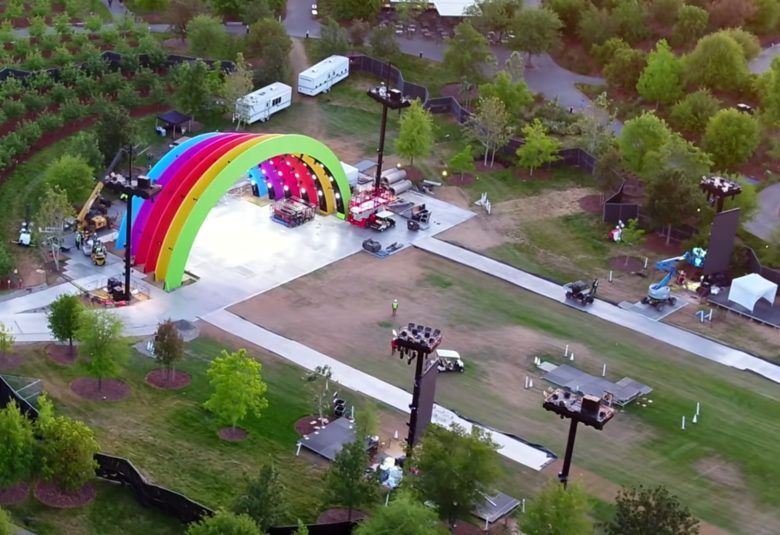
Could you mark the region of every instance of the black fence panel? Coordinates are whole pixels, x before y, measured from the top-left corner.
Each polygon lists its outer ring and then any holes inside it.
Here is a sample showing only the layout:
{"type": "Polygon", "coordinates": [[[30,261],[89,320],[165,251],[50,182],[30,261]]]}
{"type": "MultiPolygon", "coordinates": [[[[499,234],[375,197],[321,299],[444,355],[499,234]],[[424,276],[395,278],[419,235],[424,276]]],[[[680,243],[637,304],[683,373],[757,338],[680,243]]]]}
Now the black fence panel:
{"type": "Polygon", "coordinates": [[[17,405],[25,416],[29,419],[34,421],[38,415],[38,410],[28,402],[18,395],[15,389],[11,387],[4,377],[0,376],[0,406],[4,407],[5,406],[12,401],[16,401],[17,405]]]}
{"type": "MultiPolygon", "coordinates": [[[[350,535],[357,522],[343,522],[323,524],[312,524],[306,526],[310,535],[350,535]]],[[[271,527],[268,531],[268,535],[293,535],[297,530],[297,526],[286,526],[284,527],[271,527]]]]}
{"type": "Polygon", "coordinates": [[[747,266],[751,272],[757,273],[764,278],[779,285],[780,283],[780,270],[763,266],[755,252],[752,248],[747,247],[747,266]]]}

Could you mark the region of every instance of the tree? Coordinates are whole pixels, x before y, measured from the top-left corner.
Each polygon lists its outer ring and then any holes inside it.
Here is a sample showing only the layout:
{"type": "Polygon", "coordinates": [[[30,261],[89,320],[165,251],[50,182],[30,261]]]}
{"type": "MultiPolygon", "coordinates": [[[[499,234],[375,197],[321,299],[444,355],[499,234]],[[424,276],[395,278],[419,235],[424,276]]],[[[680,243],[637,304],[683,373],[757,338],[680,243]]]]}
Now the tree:
{"type": "Polygon", "coordinates": [[[604,8],[600,8],[595,5],[590,3],[587,9],[583,10],[577,29],[577,34],[580,38],[588,50],[595,44],[600,44],[611,38],[616,36],[616,28],[608,10],[604,8]]]}
{"type": "Polygon", "coordinates": [[[645,155],[643,166],[640,176],[647,181],[651,181],[667,169],[675,169],[690,177],[701,177],[709,174],[712,166],[712,161],[708,154],[676,133],[671,135],[665,143],[656,149],[649,150],[645,155]]]}
{"type": "Polygon", "coordinates": [[[370,400],[366,400],[358,413],[356,420],[356,429],[359,437],[366,437],[375,436],[379,433],[380,425],[378,411],[376,404],[370,400]]]}
{"type": "Polygon", "coordinates": [[[513,19],[522,7],[522,0],[484,0],[467,8],[469,17],[470,15],[474,25],[481,33],[486,34],[491,31],[494,32],[499,40],[510,31],[513,19]]]}
{"type": "Polygon", "coordinates": [[[260,470],[258,477],[250,482],[244,491],[238,498],[233,508],[233,513],[246,515],[252,518],[261,531],[266,532],[270,526],[276,525],[284,519],[286,514],[285,489],[282,483],[279,479],[279,475],[274,465],[270,463],[263,466],[260,470]]]}
{"type": "Polygon", "coordinates": [[[626,41],[619,37],[613,37],[600,44],[594,44],[590,50],[590,55],[603,67],[609,64],[618,50],[630,50],[631,46],[626,41]]]}
{"type": "Polygon", "coordinates": [[[235,69],[231,72],[225,75],[220,93],[225,103],[226,111],[232,112],[235,108],[235,104],[238,99],[253,91],[252,73],[249,69],[242,53],[238,53],[235,62],[235,69]]]}
{"type": "Polygon", "coordinates": [[[104,164],[103,158],[98,145],[98,139],[93,131],[83,130],[70,138],[66,153],[75,156],[79,157],[87,163],[93,170],[101,170],[104,164]]]}
{"type": "Polygon", "coordinates": [[[49,164],[44,173],[44,182],[65,192],[70,203],[75,205],[82,203],[86,200],[94,186],[94,171],[81,157],[64,154],[58,159],[49,164]]]}
{"type": "Polygon", "coordinates": [[[635,173],[639,173],[643,170],[645,157],[648,152],[658,149],[668,141],[671,136],[671,131],[663,119],[659,118],[652,112],[646,112],[638,117],[626,121],[618,139],[619,148],[628,168],[635,173]]]}
{"type": "MultiPolygon", "coordinates": [[[[639,222],[637,218],[628,219],[627,225],[623,229],[620,235],[620,243],[626,245],[631,246],[640,242],[644,237],[646,233],[645,230],[639,227],[639,222]]],[[[626,257],[626,264],[628,261],[628,257],[626,257]]]]}
{"type": "Polygon", "coordinates": [[[354,20],[358,19],[367,20],[372,20],[377,16],[380,11],[382,4],[381,0],[332,0],[329,4],[331,16],[337,20],[354,20]]]}
{"type": "Polygon", "coordinates": [[[225,27],[221,19],[211,15],[204,14],[200,14],[193,17],[187,24],[186,29],[190,50],[193,55],[201,57],[217,57],[221,55],[224,49],[228,36],[226,32],[225,27]]]}
{"type": "Polygon", "coordinates": [[[60,244],[64,244],[67,224],[67,220],[76,215],[72,205],[68,198],[67,193],[58,187],[47,183],[40,200],[40,204],[35,216],[36,225],[33,230],[34,240],[41,246],[44,256],[52,252],[58,270],[59,266],[58,256],[60,244]],[[51,246],[49,239],[54,240],[55,247],[51,246]],[[41,235],[40,229],[44,229],[45,233],[41,235]]]}
{"type": "Polygon", "coordinates": [[[677,19],[680,10],[684,4],[683,0],[653,0],[649,7],[649,13],[653,20],[665,27],[671,26],[677,19]]]}
{"type": "MultiPolygon", "coordinates": [[[[362,20],[356,20],[349,26],[349,35],[351,43],[355,46],[362,46],[364,43],[366,38],[371,32],[372,26],[369,22],[362,20]]],[[[394,32],[392,37],[395,37],[394,32]]]]}
{"type": "Polygon", "coordinates": [[[215,12],[221,15],[234,17],[241,13],[244,1],[240,0],[209,0],[210,5],[215,12]]]}
{"type": "Polygon", "coordinates": [[[585,0],[545,0],[544,5],[556,13],[564,25],[565,30],[567,34],[574,34],[578,26],[583,12],[588,4],[585,0]]]}
{"type": "Polygon", "coordinates": [[[560,46],[561,31],[564,24],[555,12],[545,7],[538,8],[521,10],[515,17],[512,23],[512,30],[515,36],[508,41],[510,48],[528,53],[529,64],[532,55],[548,52],[560,46]]]}
{"type": "Polygon", "coordinates": [[[511,81],[514,83],[524,82],[525,68],[525,60],[520,51],[514,50],[505,61],[504,67],[506,72],[511,76],[511,81]]]}
{"type": "Polygon", "coordinates": [[[261,376],[261,364],[247,355],[244,348],[232,353],[223,350],[220,356],[214,359],[209,366],[207,372],[213,392],[209,399],[204,403],[204,407],[215,414],[221,422],[230,424],[233,429],[249,415],[260,417],[262,411],[269,406],[265,394],[268,388],[261,376]]]}
{"type": "Polygon", "coordinates": [[[97,466],[94,456],[99,450],[93,431],[83,422],[63,416],[50,416],[41,422],[36,422],[37,431],[43,440],[39,443],[40,455],[40,471],[45,480],[54,482],[63,489],[69,491],[77,490],[95,478],[97,466]]]}
{"type": "Polygon", "coordinates": [[[261,19],[250,26],[245,45],[247,54],[251,57],[263,58],[263,60],[271,48],[278,47],[288,55],[292,47],[292,42],[286,32],[284,25],[273,19],[261,19]]]}
{"type": "Polygon", "coordinates": [[[473,146],[467,144],[463,149],[452,156],[448,162],[448,166],[451,171],[460,174],[460,178],[462,179],[465,173],[473,173],[476,169],[474,162],[473,146]]]}
{"type": "Polygon", "coordinates": [[[708,9],[710,16],[710,22],[715,28],[742,27],[753,16],[756,10],[752,0],[715,0],[709,3],[708,9]]]}
{"type": "Polygon", "coordinates": [[[569,484],[566,489],[555,480],[547,484],[531,501],[521,520],[522,531],[528,535],[584,535],[593,533],[593,525],[589,517],[590,513],[590,507],[587,494],[579,483],[569,484]]]}
{"type": "Polygon", "coordinates": [[[705,9],[692,5],[683,5],[678,12],[677,19],[672,29],[671,41],[677,46],[681,46],[692,43],[704,35],[708,25],[709,18],[709,14],[705,9]]]}
{"type": "Polygon", "coordinates": [[[246,515],[238,515],[222,510],[218,510],[214,515],[204,518],[197,522],[191,523],[186,531],[186,535],[262,535],[252,518],[246,515]]]}
{"type": "Polygon", "coordinates": [[[353,534],[357,535],[446,535],[447,531],[439,522],[435,512],[418,501],[409,491],[401,490],[387,506],[377,508],[371,516],[359,524],[353,534]]]}
{"type": "Polygon", "coordinates": [[[559,141],[547,135],[545,128],[539,119],[534,119],[534,122],[522,128],[524,143],[517,149],[516,153],[518,160],[518,164],[522,167],[528,168],[532,177],[534,169],[546,164],[551,163],[560,159],[559,152],[561,147],[559,141]]]}
{"type": "Polygon", "coordinates": [[[443,66],[457,79],[466,79],[473,83],[478,83],[485,79],[482,70],[483,64],[494,64],[495,59],[488,45],[486,38],[482,35],[466,20],[455,27],[454,37],[450,40],[443,59],[443,66]]]}
{"type": "Polygon", "coordinates": [[[328,18],[321,24],[321,37],[317,47],[319,56],[324,57],[336,54],[345,54],[349,48],[349,37],[347,31],[334,20],[328,18]]]}
{"type": "Polygon", "coordinates": [[[666,226],[667,230],[666,244],[670,241],[672,225],[681,223],[696,214],[698,209],[704,208],[705,199],[699,189],[699,177],[693,177],[678,169],[672,168],[662,169],[645,188],[645,207],[648,213],[657,224],[666,226]]]}
{"type": "Polygon", "coordinates": [[[682,506],[674,495],[670,494],[664,486],[649,488],[641,486],[628,489],[624,488],[617,494],[615,515],[606,528],[606,535],[642,535],[646,534],[661,535],[694,535],[699,533],[698,520],[693,517],[687,507],[682,506]]]}
{"type": "Polygon", "coordinates": [[[672,107],[669,118],[670,122],[676,129],[701,134],[704,130],[710,119],[721,107],[721,103],[719,99],[713,96],[711,92],[707,89],[701,89],[687,95],[672,107]]]}
{"type": "Polygon", "coordinates": [[[583,109],[578,115],[573,125],[576,145],[584,150],[589,154],[598,158],[608,149],[614,146],[615,136],[611,125],[615,121],[616,115],[611,102],[608,98],[606,92],[602,92],[593,101],[593,106],[583,109]]]}
{"type": "Polygon", "coordinates": [[[759,39],[753,34],[741,28],[729,28],[724,30],[719,31],[718,34],[726,35],[732,38],[739,45],[746,60],[749,62],[760,54],[762,50],[759,39]]]}
{"type": "Polygon", "coordinates": [[[209,67],[199,59],[193,62],[185,62],[180,64],[173,69],[173,77],[174,83],[173,98],[176,105],[185,113],[194,117],[198,116],[206,112],[210,108],[212,94],[209,76],[209,67]]]}
{"type": "Polygon", "coordinates": [[[388,26],[376,27],[369,35],[369,43],[373,55],[379,58],[386,59],[391,58],[400,53],[400,47],[396,37],[394,27],[388,26]]]}
{"type": "Polygon", "coordinates": [[[73,357],[73,341],[81,323],[83,306],[77,295],[61,295],[50,304],[48,316],[48,326],[56,340],[63,342],[68,341],[70,356],[73,357]]]}
{"type": "Polygon", "coordinates": [[[329,382],[332,376],[332,369],[327,365],[323,366],[318,366],[312,371],[303,377],[309,391],[311,392],[314,408],[318,415],[321,424],[324,417],[324,409],[326,405],[326,395],[329,390],[329,382]]]}
{"type": "Polygon", "coordinates": [[[682,63],[673,53],[666,40],[662,39],[656,45],[655,50],[648,55],[647,64],[640,77],[637,84],[637,91],[643,99],[668,104],[675,101],[682,95],[683,84],[682,80],[683,68],[682,63]]]}
{"type": "Polygon", "coordinates": [[[497,149],[505,144],[511,137],[513,129],[510,125],[510,117],[502,101],[495,97],[488,97],[479,99],[477,112],[469,117],[466,126],[469,136],[481,143],[485,149],[484,164],[487,165],[488,157],[491,154],[491,166],[497,149]]]}
{"type": "Polygon", "coordinates": [[[646,66],[647,59],[647,55],[644,51],[636,49],[620,49],[615,52],[610,62],[605,66],[604,73],[604,77],[611,86],[618,87],[630,91],[635,91],[640,77],[646,66]]]}
{"type": "Polygon", "coordinates": [[[618,0],[610,16],[618,35],[624,38],[629,43],[634,44],[648,36],[649,31],[645,22],[646,14],[644,4],[638,0],[618,0]]]}
{"type": "Polygon", "coordinates": [[[159,325],[154,340],[154,355],[156,360],[166,368],[166,380],[169,380],[172,374],[175,376],[175,363],[183,358],[184,351],[183,340],[173,321],[169,319],[159,325]]]}
{"type": "Polygon", "coordinates": [[[484,98],[495,97],[501,101],[512,118],[517,120],[525,109],[533,102],[533,95],[524,81],[513,82],[511,75],[504,71],[500,71],[496,75],[493,81],[489,83],[485,83],[479,86],[479,95],[484,98]]]}
{"type": "Polygon", "coordinates": [[[763,78],[762,105],[762,111],[765,118],[769,124],[776,125],[780,124],[780,57],[775,57],[771,63],[770,69],[765,73],[763,78]]]}
{"type": "Polygon", "coordinates": [[[741,193],[734,197],[726,198],[724,202],[724,210],[729,210],[735,208],[740,208],[740,221],[750,221],[759,209],[758,193],[754,184],[748,181],[742,176],[730,177],[741,186],[741,193]]]}
{"type": "Polygon", "coordinates": [[[0,443],[0,488],[15,484],[28,478],[31,474],[33,469],[35,441],[32,422],[21,412],[15,400],[11,400],[0,411],[0,435],[3,439],[0,443]]]}
{"type": "Polygon", "coordinates": [[[122,329],[122,322],[119,317],[104,310],[84,310],[79,321],[79,327],[75,338],[81,342],[81,354],[89,359],[85,366],[89,374],[98,379],[98,390],[102,390],[102,382],[104,378],[116,376],[129,353],[128,347],[121,333],[122,329]]]}
{"type": "Polygon", "coordinates": [[[710,119],[704,134],[703,141],[705,149],[712,155],[716,168],[720,170],[726,170],[731,169],[747,161],[755,151],[760,141],[760,128],[755,118],[748,114],[743,113],[733,108],[722,109],[710,119]]]}
{"type": "Polygon", "coordinates": [[[376,500],[378,495],[378,482],[374,474],[366,474],[371,463],[366,450],[366,442],[361,436],[343,447],[339,452],[324,477],[325,502],[329,504],[344,506],[348,508],[348,521],[351,521],[354,508],[373,504],[376,500]]]}
{"type": "Polygon", "coordinates": [[[262,19],[272,19],[274,14],[267,0],[254,0],[251,2],[245,2],[241,11],[241,19],[244,24],[251,25],[262,19]]]}
{"type": "Polygon", "coordinates": [[[717,90],[729,91],[742,89],[748,78],[747,63],[742,48],[732,37],[725,33],[719,33],[707,35],[699,40],[695,49],[685,58],[685,67],[688,79],[691,83],[717,90]]]}
{"type": "Polygon", "coordinates": [[[127,110],[120,106],[112,105],[108,105],[99,112],[95,131],[97,138],[97,144],[103,157],[103,164],[108,166],[121,148],[133,143],[137,135],[137,128],[135,123],[131,118],[127,110]]]}
{"type": "Polygon", "coordinates": [[[7,355],[13,348],[16,340],[12,330],[7,327],[0,321],[0,357],[6,357],[7,355]]]}
{"type": "Polygon", "coordinates": [[[780,0],[753,0],[753,4],[755,8],[754,14],[749,18],[747,26],[749,29],[759,34],[767,34],[777,27],[778,22],[780,22],[780,0]]]}
{"type": "Polygon", "coordinates": [[[187,24],[196,16],[207,12],[207,8],[202,0],[171,0],[170,6],[168,10],[168,15],[171,21],[171,27],[173,31],[183,39],[187,32],[187,24]]]}
{"type": "Polygon", "coordinates": [[[438,426],[429,426],[415,454],[420,472],[413,484],[422,499],[434,503],[439,517],[452,525],[458,518],[464,518],[493,491],[492,486],[500,473],[496,445],[491,439],[489,433],[475,426],[469,434],[461,426],[453,425],[449,430],[438,426]]]}
{"type": "Polygon", "coordinates": [[[434,143],[433,126],[433,118],[429,111],[424,108],[418,99],[415,99],[407,110],[402,114],[399,125],[399,132],[395,142],[395,150],[399,156],[410,158],[410,165],[414,165],[414,157],[423,158],[429,156],[434,143]]]}

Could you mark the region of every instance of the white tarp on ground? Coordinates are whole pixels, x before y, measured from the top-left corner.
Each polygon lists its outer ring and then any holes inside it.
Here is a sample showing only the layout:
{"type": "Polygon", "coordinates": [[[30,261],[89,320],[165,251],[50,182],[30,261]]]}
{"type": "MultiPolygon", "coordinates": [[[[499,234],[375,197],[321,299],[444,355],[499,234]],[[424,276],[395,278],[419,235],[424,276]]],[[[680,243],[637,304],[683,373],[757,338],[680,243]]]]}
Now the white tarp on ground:
{"type": "Polygon", "coordinates": [[[746,308],[752,312],[757,301],[763,298],[773,305],[777,292],[778,285],[754,273],[733,280],[728,295],[729,300],[746,308]]]}

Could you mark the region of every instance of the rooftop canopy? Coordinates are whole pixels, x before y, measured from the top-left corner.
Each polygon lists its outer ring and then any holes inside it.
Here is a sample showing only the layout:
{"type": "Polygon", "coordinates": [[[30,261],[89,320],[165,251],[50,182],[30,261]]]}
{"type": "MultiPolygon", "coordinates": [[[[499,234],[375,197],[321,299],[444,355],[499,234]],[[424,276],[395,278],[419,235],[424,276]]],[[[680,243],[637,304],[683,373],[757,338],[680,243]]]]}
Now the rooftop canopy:
{"type": "Polygon", "coordinates": [[[192,120],[192,117],[186,115],[174,110],[172,110],[157,116],[157,119],[171,126],[179,126],[192,120]]]}

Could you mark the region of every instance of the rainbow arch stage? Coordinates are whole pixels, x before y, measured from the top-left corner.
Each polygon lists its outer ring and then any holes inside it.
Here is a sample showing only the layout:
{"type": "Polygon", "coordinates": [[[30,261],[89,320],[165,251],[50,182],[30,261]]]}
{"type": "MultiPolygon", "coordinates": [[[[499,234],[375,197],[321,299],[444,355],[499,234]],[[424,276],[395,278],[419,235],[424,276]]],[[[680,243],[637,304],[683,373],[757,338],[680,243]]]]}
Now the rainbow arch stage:
{"type": "MultiPolygon", "coordinates": [[[[220,199],[242,176],[249,175],[257,186],[258,193],[274,199],[295,196],[318,206],[321,214],[334,214],[344,220],[349,205],[350,191],[348,180],[339,160],[326,145],[310,137],[292,134],[206,133],[188,140],[165,154],[148,173],[150,181],[163,187],[154,200],[132,199],[132,253],[135,265],[142,266],[146,273],[153,272],[156,280],[162,280],[167,291],[181,286],[186,263],[196,236],[207,215],[220,199]]],[[[125,248],[126,216],[121,223],[116,248],[125,248]]]]}

